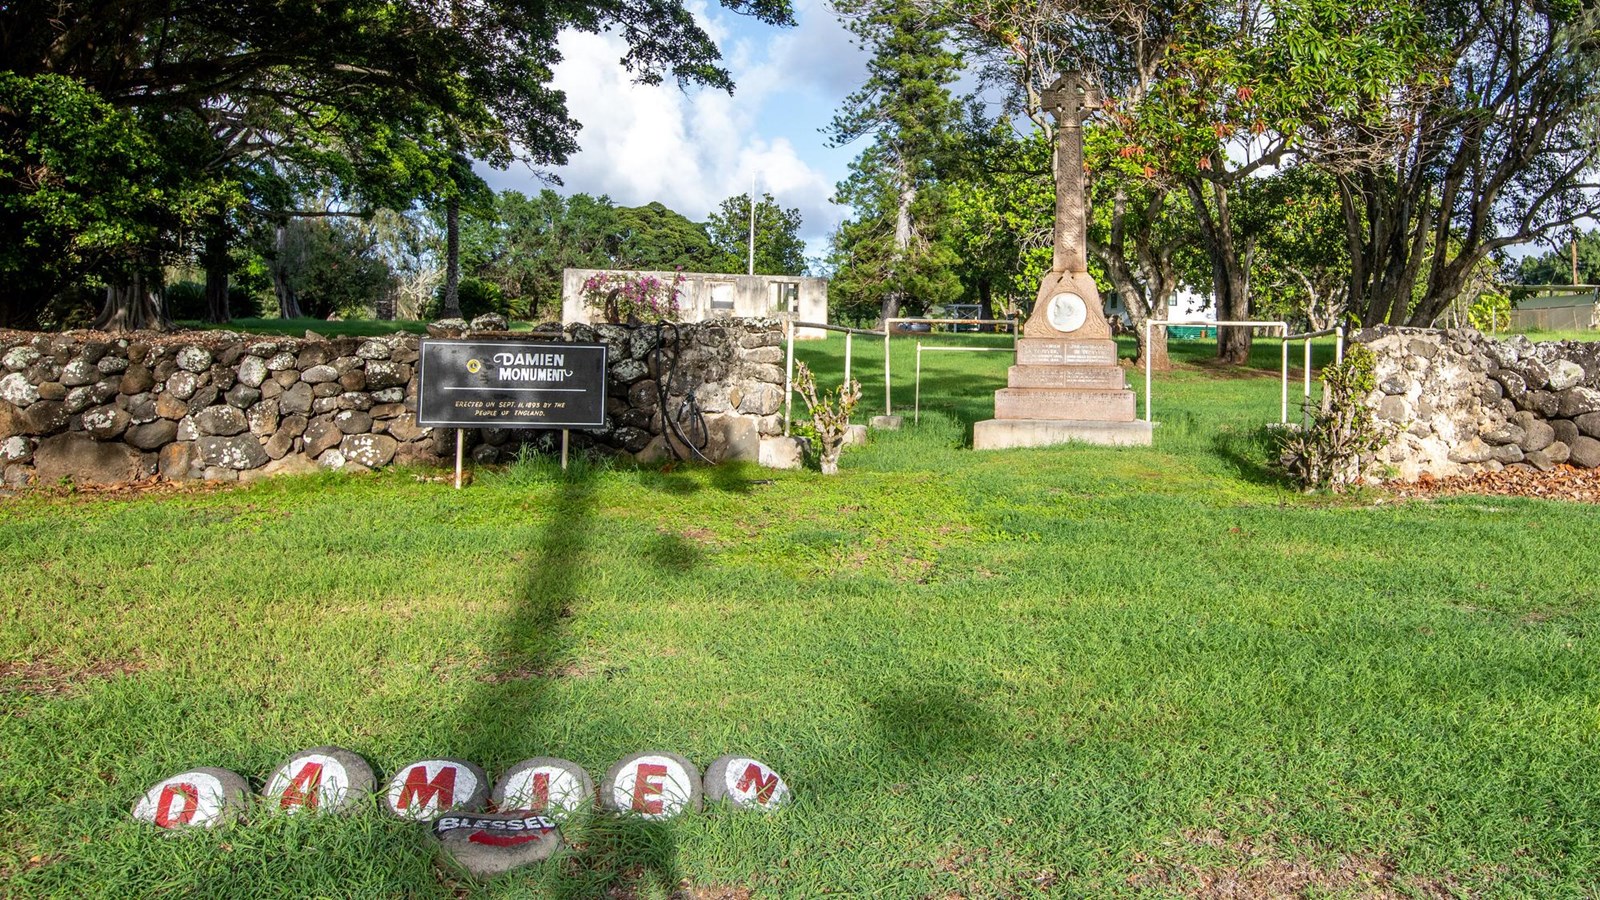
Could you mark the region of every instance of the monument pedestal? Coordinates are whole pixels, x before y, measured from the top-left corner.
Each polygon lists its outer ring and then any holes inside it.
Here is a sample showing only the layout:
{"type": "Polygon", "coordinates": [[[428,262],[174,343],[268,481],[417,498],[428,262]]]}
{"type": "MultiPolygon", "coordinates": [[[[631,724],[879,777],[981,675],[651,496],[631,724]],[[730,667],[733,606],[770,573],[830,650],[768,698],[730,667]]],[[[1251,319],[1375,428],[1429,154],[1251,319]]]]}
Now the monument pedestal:
{"type": "MultiPolygon", "coordinates": [[[[1136,395],[1126,387],[1124,372],[1116,363],[1116,343],[1108,337],[1076,337],[1058,332],[1048,319],[1029,330],[1050,335],[1017,339],[1017,364],[1008,369],[1008,387],[995,393],[995,418],[974,424],[974,449],[999,449],[1042,446],[1073,442],[1120,446],[1152,444],[1151,424],[1136,420],[1136,395]]],[[[1094,334],[1099,323],[1091,312],[1076,329],[1094,334]]],[[[1063,324],[1073,325],[1077,317],[1063,324]]]]}
{"type": "Polygon", "coordinates": [[[1016,343],[1017,363],[1008,370],[1008,387],[996,392],[996,418],[974,424],[974,449],[1045,446],[1076,441],[1104,445],[1150,445],[1152,425],[1136,420],[1135,397],[1117,364],[1117,351],[1086,256],[1086,209],[1082,145],[1082,122],[1089,112],[1103,105],[1097,88],[1078,72],[1061,76],[1042,97],[1043,104],[1057,119],[1055,244],[1052,269],[1043,278],[1032,313],[1016,343]]]}

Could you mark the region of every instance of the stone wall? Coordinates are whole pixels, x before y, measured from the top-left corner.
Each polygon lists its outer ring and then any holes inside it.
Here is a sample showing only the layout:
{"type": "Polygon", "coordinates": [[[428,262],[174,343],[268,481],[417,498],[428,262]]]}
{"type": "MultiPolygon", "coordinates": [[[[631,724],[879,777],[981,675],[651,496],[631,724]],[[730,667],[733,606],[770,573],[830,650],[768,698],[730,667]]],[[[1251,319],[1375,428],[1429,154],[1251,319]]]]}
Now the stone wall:
{"type": "MultiPolygon", "coordinates": [[[[0,470],[7,487],[71,479],[80,484],[117,484],[147,478],[233,480],[321,468],[362,471],[397,463],[445,464],[454,457],[455,430],[423,428],[416,423],[418,336],[400,334],[376,338],[290,339],[205,331],[115,339],[91,333],[42,334],[0,333],[0,470]]],[[[602,431],[572,432],[573,445],[649,461],[677,452],[687,458],[692,449],[674,435],[683,434],[713,461],[762,458],[765,443],[783,442],[783,328],[773,320],[749,319],[668,328],[572,325],[543,327],[536,335],[475,332],[474,339],[561,340],[604,343],[609,347],[608,424],[602,431]],[[666,418],[657,384],[666,383],[666,418]]],[[[510,461],[525,442],[553,450],[559,432],[492,428],[466,432],[471,458],[486,463],[510,461]]],[[[444,328],[438,336],[459,336],[459,329],[444,328]]]]}
{"type": "Polygon", "coordinates": [[[1600,343],[1567,341],[1534,343],[1521,335],[1500,341],[1470,329],[1435,330],[1385,327],[1365,330],[1354,337],[1375,351],[1377,388],[1367,400],[1381,418],[1396,428],[1396,437],[1376,461],[1391,476],[1410,481],[1425,474],[1447,477],[1520,466],[1546,470],[1563,463],[1584,467],[1600,467],[1600,343]]]}

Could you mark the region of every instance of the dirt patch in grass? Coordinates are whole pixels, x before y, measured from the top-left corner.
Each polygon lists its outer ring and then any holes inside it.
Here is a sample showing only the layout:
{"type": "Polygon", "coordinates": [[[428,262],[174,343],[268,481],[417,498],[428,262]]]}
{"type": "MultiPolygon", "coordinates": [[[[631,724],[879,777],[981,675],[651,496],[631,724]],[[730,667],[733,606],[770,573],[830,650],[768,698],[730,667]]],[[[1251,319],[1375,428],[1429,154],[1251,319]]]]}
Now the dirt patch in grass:
{"type": "Polygon", "coordinates": [[[103,660],[85,665],[64,665],[45,660],[0,662],[0,694],[11,693],[42,697],[55,697],[68,695],[82,689],[92,682],[137,673],[145,667],[141,662],[130,660],[103,660]]]}
{"type": "Polygon", "coordinates": [[[1584,469],[1561,464],[1546,473],[1533,469],[1508,468],[1498,472],[1485,472],[1475,475],[1440,479],[1425,474],[1415,483],[1391,482],[1385,486],[1397,497],[1407,499],[1466,494],[1528,497],[1586,503],[1600,503],[1600,469],[1584,469]]]}
{"type": "Polygon", "coordinates": [[[1186,859],[1152,864],[1146,871],[1128,879],[1132,886],[1159,890],[1175,896],[1221,900],[1264,900],[1268,898],[1342,896],[1387,900],[1408,897],[1447,898],[1456,896],[1454,879],[1445,878],[1421,880],[1400,877],[1392,859],[1380,855],[1319,853],[1306,842],[1289,842],[1286,846],[1270,839],[1259,842],[1251,838],[1230,838],[1214,828],[1201,831],[1185,831],[1179,847],[1180,856],[1204,856],[1204,863],[1186,859]]]}
{"type": "Polygon", "coordinates": [[[559,664],[546,667],[518,667],[486,673],[478,677],[478,681],[490,684],[502,684],[518,681],[536,679],[556,679],[581,677],[591,674],[589,670],[574,664],[559,664]]]}
{"type": "Polygon", "coordinates": [[[750,900],[754,894],[747,888],[737,886],[717,885],[695,885],[686,878],[672,895],[672,900],[750,900]]]}

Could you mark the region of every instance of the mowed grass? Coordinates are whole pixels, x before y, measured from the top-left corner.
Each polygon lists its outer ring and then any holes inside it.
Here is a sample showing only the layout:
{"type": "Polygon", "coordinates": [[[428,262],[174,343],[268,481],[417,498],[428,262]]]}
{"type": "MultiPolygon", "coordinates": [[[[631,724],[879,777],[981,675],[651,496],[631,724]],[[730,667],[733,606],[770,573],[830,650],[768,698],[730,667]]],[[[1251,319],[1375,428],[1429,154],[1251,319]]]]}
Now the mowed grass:
{"type": "MultiPolygon", "coordinates": [[[[1472,496],[1429,502],[1299,496],[1271,476],[1261,425],[1278,417],[1277,342],[1261,341],[1256,368],[1219,369],[1206,362],[1210,344],[1174,344],[1179,370],[1157,379],[1155,446],[971,452],[969,421],[989,416],[1009,358],[1003,353],[924,354],[923,423],[846,452],[839,477],[745,468],[641,470],[534,462],[484,474],[460,493],[402,472],[282,479],[242,489],[121,499],[34,495],[0,501],[0,797],[0,892],[26,896],[740,896],[1158,896],[1205,896],[1235,885],[1247,895],[1589,897],[1600,891],[1600,514],[1576,504],[1472,496]],[[536,754],[572,758],[596,777],[628,752],[661,747],[703,764],[732,751],[767,759],[794,787],[794,805],[769,816],[712,811],[658,826],[598,819],[577,829],[567,857],[479,886],[434,865],[421,828],[367,810],[348,818],[281,816],[255,809],[247,823],[208,833],[168,836],[130,820],[128,806],[152,782],[191,766],[222,766],[260,782],[290,752],[331,742],[365,754],[383,778],[421,755],[464,756],[492,773],[536,754]]],[[[881,409],[881,342],[858,347],[853,370],[881,409]]],[[[915,340],[895,339],[895,409],[910,402],[915,340]]],[[[842,340],[800,347],[829,384],[842,372],[842,340]]],[[[1006,344],[1005,336],[933,336],[924,343],[1006,344]]]]}

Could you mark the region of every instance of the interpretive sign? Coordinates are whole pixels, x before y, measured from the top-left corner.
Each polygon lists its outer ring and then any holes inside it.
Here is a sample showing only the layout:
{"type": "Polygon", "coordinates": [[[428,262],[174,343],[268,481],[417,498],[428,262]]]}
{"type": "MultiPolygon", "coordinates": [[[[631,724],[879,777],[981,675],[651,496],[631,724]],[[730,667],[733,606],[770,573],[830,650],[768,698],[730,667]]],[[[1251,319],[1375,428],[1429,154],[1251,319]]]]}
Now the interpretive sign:
{"type": "Polygon", "coordinates": [[[420,425],[465,428],[510,427],[596,429],[605,427],[606,349],[604,345],[427,339],[421,342],[417,420],[420,425]]]}

